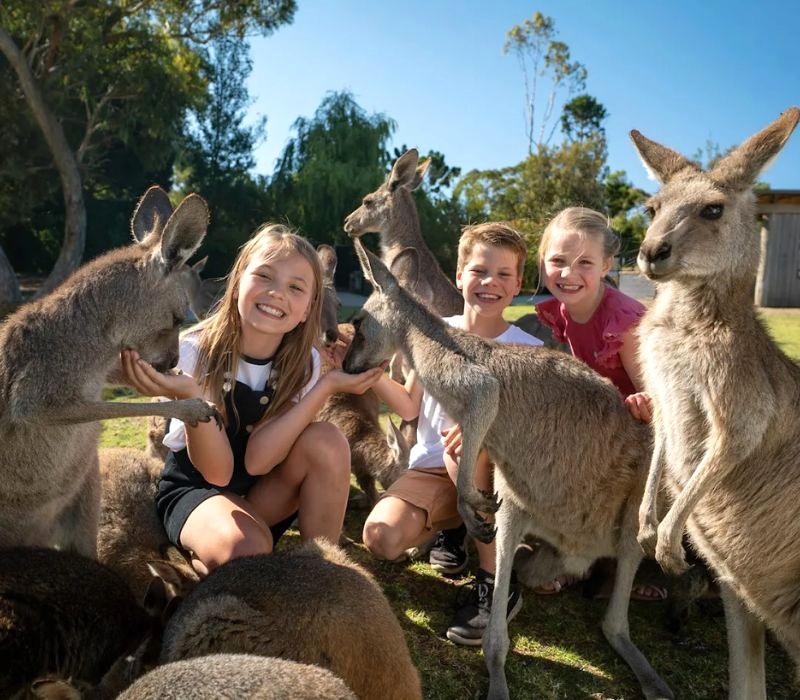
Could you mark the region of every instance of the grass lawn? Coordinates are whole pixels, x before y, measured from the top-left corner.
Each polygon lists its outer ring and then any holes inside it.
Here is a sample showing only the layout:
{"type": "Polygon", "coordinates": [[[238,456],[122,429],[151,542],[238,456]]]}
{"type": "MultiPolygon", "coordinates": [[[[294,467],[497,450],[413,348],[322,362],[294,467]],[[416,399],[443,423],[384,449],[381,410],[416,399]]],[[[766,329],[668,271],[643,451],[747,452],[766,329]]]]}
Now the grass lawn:
{"type": "MultiPolygon", "coordinates": [[[[511,645],[506,665],[511,698],[562,699],[591,698],[599,700],[641,697],[634,675],[606,643],[599,628],[606,601],[584,599],[578,585],[556,596],[539,596],[525,590],[523,609],[510,625],[511,645]]],[[[349,554],[372,572],[381,584],[404,629],[413,660],[420,671],[426,700],[458,700],[485,697],[489,680],[480,648],[459,647],[444,638],[457,590],[467,579],[444,579],[424,562],[387,563],[374,560],[360,542],[366,512],[354,510],[347,513],[345,525],[349,554]]],[[[709,601],[697,608],[680,634],[671,634],[665,625],[667,604],[632,601],[630,611],[630,635],[679,698],[716,699],[727,695],[727,656],[724,621],[718,601],[709,601]]],[[[793,668],[787,657],[772,639],[767,640],[767,694],[771,699],[798,698],[799,692],[793,684],[793,668]]],[[[766,310],[761,314],[770,332],[782,348],[795,359],[800,359],[800,310],[766,310]]],[[[145,446],[145,419],[124,419],[104,422],[102,445],[145,446]]],[[[533,310],[530,306],[509,307],[506,317],[511,321],[533,310]]],[[[644,563],[644,581],[662,576],[652,562],[644,563]]],[[[290,530],[282,546],[292,546],[300,540],[295,530],[290,530]]],[[[123,393],[118,400],[132,400],[123,393]]]]}

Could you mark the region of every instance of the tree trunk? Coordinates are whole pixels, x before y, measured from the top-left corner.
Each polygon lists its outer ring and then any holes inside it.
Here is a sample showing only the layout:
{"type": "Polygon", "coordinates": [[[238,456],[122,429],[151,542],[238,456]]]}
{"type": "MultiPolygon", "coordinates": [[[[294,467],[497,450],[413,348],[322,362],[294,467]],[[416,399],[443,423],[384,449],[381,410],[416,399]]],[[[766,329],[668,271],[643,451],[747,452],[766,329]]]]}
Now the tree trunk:
{"type": "Polygon", "coordinates": [[[0,319],[19,305],[22,301],[22,297],[20,287],[14,271],[9,261],[2,248],[0,248],[0,319]]]}
{"type": "Polygon", "coordinates": [[[5,56],[16,73],[28,104],[38,124],[49,147],[61,179],[65,206],[65,232],[59,256],[51,273],[37,293],[37,297],[53,289],[78,267],[83,257],[86,235],[86,212],[83,198],[81,177],[75,157],[69,146],[61,125],[45,103],[42,93],[24,56],[9,34],[0,27],[0,50],[5,56]]]}

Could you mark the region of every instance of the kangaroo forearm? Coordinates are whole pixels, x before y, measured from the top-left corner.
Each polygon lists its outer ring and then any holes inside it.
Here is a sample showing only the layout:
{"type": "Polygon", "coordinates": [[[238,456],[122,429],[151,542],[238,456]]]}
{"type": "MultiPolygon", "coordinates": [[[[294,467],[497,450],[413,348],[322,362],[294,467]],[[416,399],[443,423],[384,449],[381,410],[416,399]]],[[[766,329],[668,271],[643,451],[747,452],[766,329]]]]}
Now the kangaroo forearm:
{"type": "Polygon", "coordinates": [[[75,424],[110,419],[129,417],[160,416],[166,418],[181,417],[177,411],[182,401],[146,402],[140,403],[96,401],[98,402],[75,403],[59,407],[51,407],[36,416],[32,416],[29,420],[50,424],[75,424]]]}
{"type": "Polygon", "coordinates": [[[660,440],[657,437],[649,469],[642,501],[640,508],[640,526],[643,520],[648,519],[652,522],[657,522],[657,498],[664,467],[663,453],[660,440]]]}

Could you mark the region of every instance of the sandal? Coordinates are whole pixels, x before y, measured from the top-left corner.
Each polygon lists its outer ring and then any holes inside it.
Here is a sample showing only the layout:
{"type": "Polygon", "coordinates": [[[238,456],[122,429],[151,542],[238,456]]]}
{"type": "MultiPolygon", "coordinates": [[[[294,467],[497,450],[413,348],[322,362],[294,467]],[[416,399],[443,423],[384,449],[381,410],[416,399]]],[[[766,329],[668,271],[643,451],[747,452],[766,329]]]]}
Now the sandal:
{"type": "Polygon", "coordinates": [[[653,584],[644,583],[634,585],[631,591],[630,598],[634,600],[649,602],[660,602],[667,599],[668,593],[665,587],[653,584]]]}
{"type": "Polygon", "coordinates": [[[583,577],[567,574],[562,574],[551,581],[540,585],[531,590],[538,595],[554,595],[559,593],[563,590],[580,582],[586,579],[583,577]]]}

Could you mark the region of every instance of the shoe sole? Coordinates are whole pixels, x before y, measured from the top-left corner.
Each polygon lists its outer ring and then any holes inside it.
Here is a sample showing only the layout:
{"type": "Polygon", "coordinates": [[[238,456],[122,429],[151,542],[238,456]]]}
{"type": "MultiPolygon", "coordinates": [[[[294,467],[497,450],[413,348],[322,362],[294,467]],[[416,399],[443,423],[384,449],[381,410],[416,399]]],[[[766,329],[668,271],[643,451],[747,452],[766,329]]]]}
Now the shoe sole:
{"type": "Polygon", "coordinates": [[[444,565],[429,562],[431,567],[436,571],[443,574],[448,575],[456,575],[461,573],[467,568],[469,561],[465,560],[463,564],[457,567],[448,567],[444,565]]]}
{"type": "MultiPolygon", "coordinates": [[[[446,638],[451,641],[457,644],[467,646],[478,646],[482,645],[482,637],[478,638],[472,638],[460,636],[459,634],[448,629],[446,633],[446,638]]],[[[520,595],[516,603],[507,616],[507,623],[514,619],[521,609],[522,605],[522,596],[520,595]]]]}

